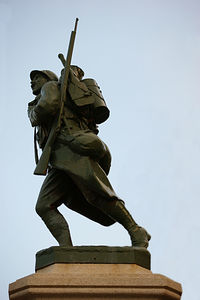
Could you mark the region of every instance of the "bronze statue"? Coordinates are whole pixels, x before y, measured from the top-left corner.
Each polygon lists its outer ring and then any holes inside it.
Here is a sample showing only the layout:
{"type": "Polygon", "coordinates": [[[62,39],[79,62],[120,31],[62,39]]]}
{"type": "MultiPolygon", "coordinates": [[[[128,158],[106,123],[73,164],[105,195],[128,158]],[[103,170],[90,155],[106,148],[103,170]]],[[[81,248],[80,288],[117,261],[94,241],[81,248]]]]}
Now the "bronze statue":
{"type": "Polygon", "coordinates": [[[111,156],[108,147],[98,136],[98,129],[97,125],[105,121],[109,116],[109,111],[104,100],[101,92],[95,80],[91,79],[83,79],[84,73],[81,68],[70,64],[69,55],[65,62],[62,56],[61,58],[65,67],[59,79],[54,73],[48,70],[34,70],[30,73],[32,93],[36,96],[34,100],[28,104],[28,115],[32,126],[35,127],[35,153],[37,166],[34,174],[46,174],[41,171],[38,161],[36,142],[43,151],[43,157],[47,162],[48,172],[40,191],[36,206],[36,211],[42,219],[60,246],[72,246],[72,242],[68,225],[62,214],[58,211],[58,207],[62,204],[94,221],[106,226],[119,222],[128,232],[131,238],[132,246],[147,247],[150,236],[145,229],[141,227],[135,222],[130,214],[125,207],[124,203],[115,193],[107,177],[110,168],[111,160],[111,156]]]}

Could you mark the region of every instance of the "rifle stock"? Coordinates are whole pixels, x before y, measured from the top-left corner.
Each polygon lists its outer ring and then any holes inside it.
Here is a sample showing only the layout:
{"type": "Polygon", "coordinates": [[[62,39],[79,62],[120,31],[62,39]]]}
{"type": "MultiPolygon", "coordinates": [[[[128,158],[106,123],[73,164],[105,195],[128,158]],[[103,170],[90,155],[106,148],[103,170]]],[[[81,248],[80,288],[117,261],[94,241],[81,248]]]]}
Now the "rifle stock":
{"type": "Polygon", "coordinates": [[[68,49],[66,61],[61,53],[60,55],[59,53],[59,57],[64,65],[65,62],[63,79],[61,83],[61,104],[59,112],[54,121],[52,126],[46,143],[40,158],[34,171],[35,176],[36,175],[46,175],[50,158],[52,147],[56,138],[57,135],[60,129],[60,125],[64,106],[64,104],[66,100],[66,94],[68,82],[69,73],[71,61],[73,50],[76,33],[77,26],[78,22],[78,18],[76,18],[74,30],[71,33],[70,41],[68,49]]]}

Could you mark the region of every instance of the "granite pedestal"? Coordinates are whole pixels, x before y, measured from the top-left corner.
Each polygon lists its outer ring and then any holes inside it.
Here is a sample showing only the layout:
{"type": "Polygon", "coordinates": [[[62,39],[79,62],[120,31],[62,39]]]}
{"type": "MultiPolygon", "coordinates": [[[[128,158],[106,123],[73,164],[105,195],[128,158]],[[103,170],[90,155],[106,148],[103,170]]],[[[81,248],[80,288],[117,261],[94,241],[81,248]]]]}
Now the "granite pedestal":
{"type": "Polygon", "coordinates": [[[54,247],[38,252],[36,256],[36,273],[20,279],[15,282],[10,284],[9,289],[10,300],[57,300],[72,299],[76,300],[85,299],[99,300],[104,299],[119,299],[162,300],[173,299],[179,300],[181,296],[181,285],[178,283],[160,274],[153,274],[150,270],[150,254],[146,249],[133,247],[84,247],[54,247]]]}

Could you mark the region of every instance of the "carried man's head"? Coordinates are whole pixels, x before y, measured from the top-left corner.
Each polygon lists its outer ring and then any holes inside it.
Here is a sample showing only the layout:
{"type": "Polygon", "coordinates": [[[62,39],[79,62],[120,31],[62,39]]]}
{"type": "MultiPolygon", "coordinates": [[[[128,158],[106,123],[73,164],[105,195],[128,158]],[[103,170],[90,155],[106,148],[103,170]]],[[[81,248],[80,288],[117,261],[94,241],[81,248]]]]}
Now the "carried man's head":
{"type": "Polygon", "coordinates": [[[38,95],[40,92],[43,85],[48,81],[58,81],[57,75],[52,72],[53,71],[47,70],[41,70],[43,71],[38,70],[34,70],[30,72],[31,85],[32,91],[34,95],[38,95]]]}

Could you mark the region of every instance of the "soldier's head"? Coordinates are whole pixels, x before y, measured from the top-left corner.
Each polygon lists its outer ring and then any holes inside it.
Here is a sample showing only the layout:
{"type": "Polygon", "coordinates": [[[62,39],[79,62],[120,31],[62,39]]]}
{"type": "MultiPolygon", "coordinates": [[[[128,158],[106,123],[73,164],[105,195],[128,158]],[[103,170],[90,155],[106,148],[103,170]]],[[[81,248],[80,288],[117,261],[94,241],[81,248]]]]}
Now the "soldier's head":
{"type": "Polygon", "coordinates": [[[84,72],[80,67],[73,65],[70,66],[74,73],[76,77],[80,80],[82,80],[83,76],[84,76],[84,72]]]}
{"type": "Polygon", "coordinates": [[[38,95],[40,92],[43,85],[48,81],[57,81],[58,79],[56,75],[52,72],[48,70],[41,70],[43,71],[38,70],[34,70],[30,72],[31,85],[32,91],[34,95],[38,95]]]}

